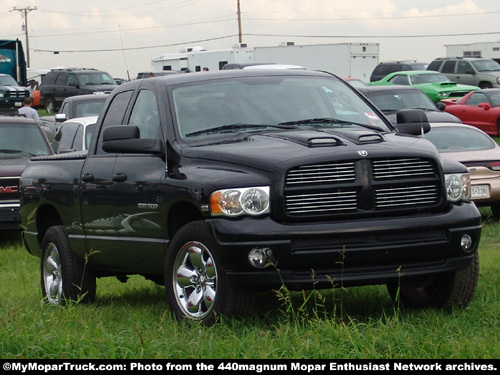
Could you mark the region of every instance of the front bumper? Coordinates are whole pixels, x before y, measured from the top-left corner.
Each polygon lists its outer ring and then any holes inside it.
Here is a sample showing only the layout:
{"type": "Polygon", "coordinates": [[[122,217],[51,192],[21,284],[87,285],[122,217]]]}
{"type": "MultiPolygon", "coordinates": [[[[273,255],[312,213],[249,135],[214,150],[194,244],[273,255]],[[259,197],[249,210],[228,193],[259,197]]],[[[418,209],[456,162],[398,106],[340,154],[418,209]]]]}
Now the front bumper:
{"type": "Polygon", "coordinates": [[[6,204],[2,203],[0,206],[0,230],[21,230],[20,223],[20,216],[19,211],[20,207],[19,203],[10,203],[6,204]]]}
{"type": "Polygon", "coordinates": [[[379,284],[402,277],[454,271],[468,266],[479,243],[481,231],[480,214],[473,202],[456,206],[446,213],[404,217],[376,218],[314,223],[278,223],[269,218],[248,218],[241,220],[215,219],[207,220],[215,241],[215,250],[226,275],[238,284],[260,288],[278,287],[284,284],[293,289],[320,287],[379,284]],[[251,266],[248,260],[248,253],[255,247],[272,249],[275,260],[274,264],[262,269],[251,266]],[[473,240],[472,248],[466,252],[461,249],[460,241],[463,234],[468,234],[473,240]]]}

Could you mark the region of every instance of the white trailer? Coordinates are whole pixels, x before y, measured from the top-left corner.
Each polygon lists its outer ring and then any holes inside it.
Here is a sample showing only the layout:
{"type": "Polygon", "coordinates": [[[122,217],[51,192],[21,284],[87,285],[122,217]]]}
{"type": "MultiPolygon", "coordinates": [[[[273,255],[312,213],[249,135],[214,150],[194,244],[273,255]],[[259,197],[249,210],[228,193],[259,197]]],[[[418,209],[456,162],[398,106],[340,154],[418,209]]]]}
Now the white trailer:
{"type": "Polygon", "coordinates": [[[192,72],[201,71],[206,67],[210,70],[220,70],[227,63],[236,63],[241,64],[257,62],[296,65],[312,70],[322,70],[330,72],[342,77],[356,77],[368,83],[370,75],[379,62],[379,43],[353,43],[306,45],[298,45],[288,42],[277,46],[248,48],[244,43],[229,49],[208,51],[201,47],[186,48],[179,53],[165,54],[152,59],[153,70],[156,72],[168,70],[184,71],[188,69],[192,72]]]}
{"type": "Polygon", "coordinates": [[[205,67],[211,70],[220,70],[226,63],[250,63],[254,61],[254,49],[246,48],[246,44],[242,44],[230,49],[208,51],[201,47],[187,48],[179,53],[173,54],[165,54],[152,59],[153,70],[156,72],[168,70],[185,71],[188,69],[192,72],[202,71],[205,67]]]}
{"type": "Polygon", "coordinates": [[[482,42],[467,44],[463,44],[445,45],[446,51],[446,57],[477,57],[490,58],[500,63],[500,41],[495,42],[482,42]]]}
{"type": "Polygon", "coordinates": [[[351,77],[358,78],[366,82],[369,81],[370,75],[379,62],[379,43],[351,43],[308,45],[296,45],[290,42],[286,42],[274,47],[255,47],[255,61],[265,62],[263,61],[273,62],[281,64],[290,64],[299,65],[310,70],[322,70],[327,71],[342,77],[351,77]]]}

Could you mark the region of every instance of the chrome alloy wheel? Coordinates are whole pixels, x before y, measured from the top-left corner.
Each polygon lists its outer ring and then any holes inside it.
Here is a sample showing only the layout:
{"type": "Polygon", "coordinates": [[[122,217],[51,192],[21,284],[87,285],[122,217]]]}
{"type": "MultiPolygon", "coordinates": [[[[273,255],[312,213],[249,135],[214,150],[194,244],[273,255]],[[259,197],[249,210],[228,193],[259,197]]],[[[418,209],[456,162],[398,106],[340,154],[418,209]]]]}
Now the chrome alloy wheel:
{"type": "Polygon", "coordinates": [[[202,319],[210,313],[214,305],[217,291],[217,272],[214,260],[212,255],[206,246],[199,242],[187,242],[182,248],[177,255],[176,261],[173,270],[173,286],[177,304],[189,318],[197,320],[202,319]]]}
{"type": "Polygon", "coordinates": [[[55,244],[51,243],[47,246],[43,266],[43,280],[46,293],[49,303],[56,305],[61,304],[63,292],[62,271],[59,252],[55,244]]]}

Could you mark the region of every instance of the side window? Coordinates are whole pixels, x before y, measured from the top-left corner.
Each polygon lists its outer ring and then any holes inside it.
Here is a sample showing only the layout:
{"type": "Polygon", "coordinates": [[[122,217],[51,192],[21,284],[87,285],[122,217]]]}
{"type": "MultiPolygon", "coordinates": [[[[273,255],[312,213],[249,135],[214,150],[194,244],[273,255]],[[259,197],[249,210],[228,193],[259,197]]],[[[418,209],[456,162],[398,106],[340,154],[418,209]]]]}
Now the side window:
{"type": "Polygon", "coordinates": [[[69,74],[68,77],[66,84],[68,86],[76,86],[77,84],[77,79],[75,74],[69,74]]]}
{"type": "Polygon", "coordinates": [[[108,107],[105,114],[104,114],[100,131],[99,136],[96,153],[99,154],[106,154],[102,149],[102,135],[103,131],[107,126],[114,125],[122,125],[124,121],[124,116],[133,93],[133,90],[129,90],[115,95],[108,107]]]}
{"type": "Polygon", "coordinates": [[[67,119],[71,118],[70,117],[69,108],[70,107],[68,103],[66,102],[64,102],[60,110],[61,115],[62,114],[65,114],[67,119]]]}
{"type": "Polygon", "coordinates": [[[467,101],[466,105],[474,106],[478,106],[481,103],[486,103],[489,101],[488,100],[485,94],[481,93],[473,93],[469,98],[467,101]]]}
{"type": "Polygon", "coordinates": [[[60,74],[59,74],[55,82],[56,85],[63,86],[66,84],[67,76],[68,78],[68,73],[62,73],[60,74]]]}
{"type": "Polygon", "coordinates": [[[60,137],[59,146],[58,148],[59,152],[66,150],[72,149],[72,147],[76,132],[77,132],[79,124],[71,122],[68,122],[63,125],[59,131],[60,132],[59,137],[60,137]]]}
{"type": "Polygon", "coordinates": [[[457,73],[460,74],[466,74],[467,69],[468,70],[472,70],[471,64],[469,62],[465,61],[459,61],[457,67],[457,73]]]}
{"type": "Polygon", "coordinates": [[[79,125],[74,139],[73,146],[72,148],[75,150],[82,150],[83,148],[83,125],[79,125]]]}
{"type": "Polygon", "coordinates": [[[456,61],[446,61],[445,64],[444,64],[441,72],[444,73],[454,73],[455,71],[455,69],[456,61]]]}
{"type": "Polygon", "coordinates": [[[439,67],[441,66],[442,61],[434,61],[430,63],[427,69],[428,70],[439,71],[439,67]]]}
{"type": "Polygon", "coordinates": [[[130,118],[129,125],[134,125],[140,128],[140,138],[155,138],[159,136],[160,124],[157,99],[154,93],[148,90],[141,90],[134,104],[130,118]]]}
{"type": "Polygon", "coordinates": [[[408,77],[405,75],[396,75],[389,81],[393,84],[402,85],[409,85],[408,77]]]}

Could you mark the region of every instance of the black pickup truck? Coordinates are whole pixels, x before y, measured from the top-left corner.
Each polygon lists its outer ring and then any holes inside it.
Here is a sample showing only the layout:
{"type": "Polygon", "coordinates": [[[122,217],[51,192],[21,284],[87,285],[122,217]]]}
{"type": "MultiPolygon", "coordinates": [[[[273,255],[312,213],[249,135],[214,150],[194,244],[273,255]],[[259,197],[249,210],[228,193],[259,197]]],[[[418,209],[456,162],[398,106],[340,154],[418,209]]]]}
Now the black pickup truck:
{"type": "Polygon", "coordinates": [[[180,319],[199,320],[210,325],[218,315],[239,316],[250,311],[256,292],[286,286],[291,290],[375,284],[386,284],[393,299],[412,307],[469,305],[478,283],[479,263],[477,252],[481,232],[480,213],[470,200],[470,180],[464,165],[441,158],[433,145],[421,136],[429,128],[422,111],[402,111],[395,127],[369,101],[336,76],[322,72],[279,70],[231,70],[227,71],[172,75],[122,84],[109,95],[97,123],[96,132],[88,152],[33,158],[20,179],[23,239],[29,252],[41,258],[41,284],[43,294],[52,305],[71,300],[94,301],[96,293],[96,277],[114,276],[126,281],[127,275],[138,274],[165,285],[168,304],[180,319]]]}

